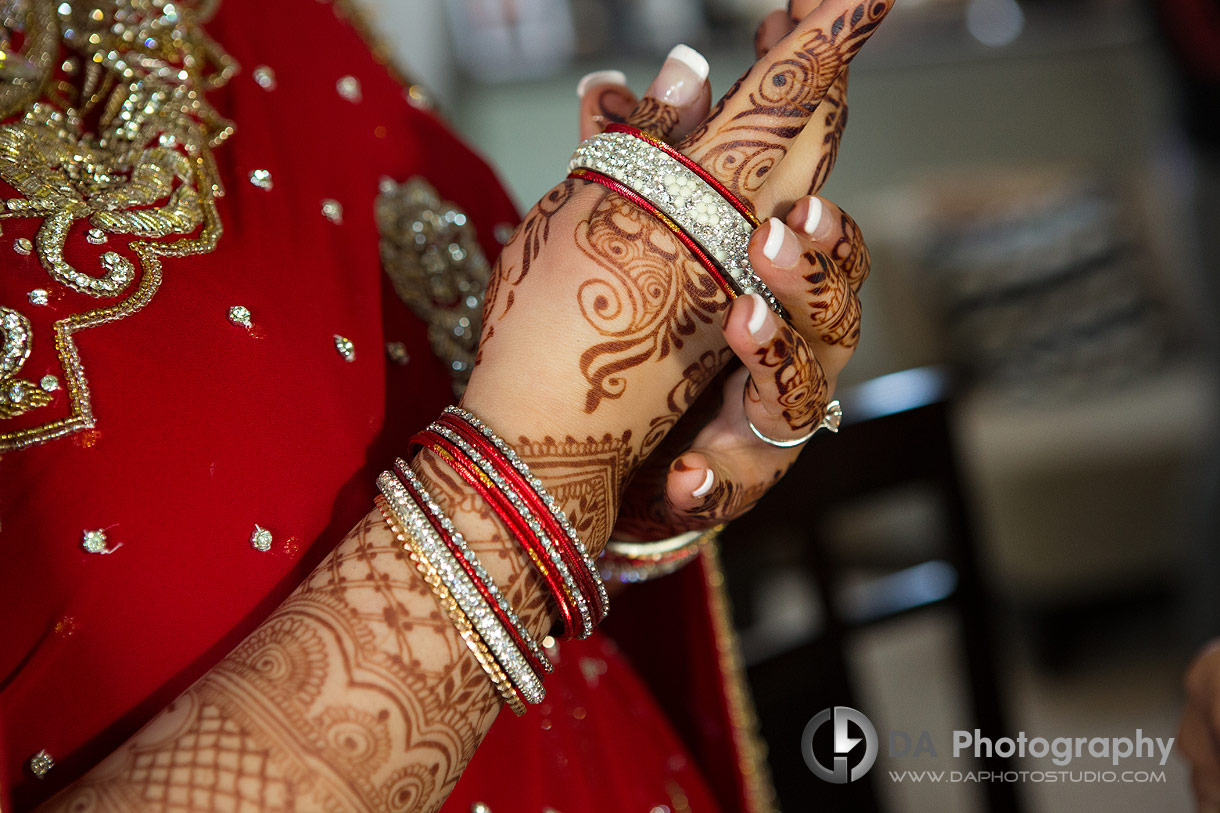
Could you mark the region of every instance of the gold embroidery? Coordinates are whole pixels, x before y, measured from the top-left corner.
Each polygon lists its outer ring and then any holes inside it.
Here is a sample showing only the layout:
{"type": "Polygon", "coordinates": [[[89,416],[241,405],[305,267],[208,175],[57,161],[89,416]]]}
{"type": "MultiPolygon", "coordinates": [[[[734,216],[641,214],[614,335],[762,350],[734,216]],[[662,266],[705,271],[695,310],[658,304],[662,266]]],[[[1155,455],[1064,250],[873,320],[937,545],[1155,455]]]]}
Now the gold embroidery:
{"type": "Polygon", "coordinates": [[[427,325],[432,351],[449,366],[455,392],[460,396],[471,374],[480,333],[483,296],[490,273],[490,267],[465,213],[454,204],[442,201],[436,189],[417,176],[402,184],[387,180],[383,181],[375,209],[379,231],[382,264],[398,295],[427,325]]]}
{"type": "MultiPolygon", "coordinates": [[[[0,100],[0,176],[19,196],[3,201],[0,218],[41,218],[35,242],[40,263],[54,281],[88,297],[119,300],[66,317],[53,325],[54,340],[68,386],[68,415],[0,434],[0,451],[21,448],[95,426],[89,388],[73,335],[81,330],[127,317],[149,304],[162,279],[161,258],[212,251],[222,231],[213,200],[222,193],[211,150],[233,133],[233,127],[204,99],[204,92],[224,85],[237,69],[236,64],[200,27],[213,11],[215,2],[152,0],[57,3],[50,0],[27,0],[13,4],[3,22],[7,42],[21,34],[21,53],[5,51],[4,60],[24,69],[5,74],[0,100]],[[96,270],[73,267],[65,257],[66,242],[83,236],[94,245],[116,235],[132,238],[125,246],[129,253],[105,251],[96,270]],[[75,228],[84,219],[88,229],[75,228]]],[[[0,368],[0,389],[8,384],[13,372],[0,368]]]]}
{"type": "Polygon", "coordinates": [[[12,417],[46,404],[52,400],[51,395],[27,380],[17,378],[16,374],[29,356],[31,348],[30,334],[31,326],[27,318],[15,310],[0,306],[0,332],[3,336],[0,346],[0,418],[12,417]]]}

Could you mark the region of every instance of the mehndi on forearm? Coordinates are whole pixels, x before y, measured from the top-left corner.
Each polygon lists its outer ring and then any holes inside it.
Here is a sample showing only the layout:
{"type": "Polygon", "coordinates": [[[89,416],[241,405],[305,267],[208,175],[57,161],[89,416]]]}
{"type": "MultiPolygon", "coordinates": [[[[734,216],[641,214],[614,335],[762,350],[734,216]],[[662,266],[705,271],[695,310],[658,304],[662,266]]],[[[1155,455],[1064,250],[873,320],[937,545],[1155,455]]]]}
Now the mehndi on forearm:
{"type": "MultiPolygon", "coordinates": [[[[379,513],[368,514],[308,578],[248,638],[102,764],[46,805],[46,810],[120,811],[180,807],[200,811],[234,810],[246,803],[265,810],[302,809],[425,811],[437,809],[452,788],[500,709],[500,698],[379,513]]],[[[539,578],[481,500],[440,463],[424,454],[415,465],[444,512],[453,518],[529,631],[539,641],[551,627],[555,616],[539,578]]],[[[521,451],[532,469],[550,482],[568,482],[565,512],[589,538],[604,540],[612,523],[613,495],[605,494],[605,484],[619,480],[623,444],[609,441],[522,440],[521,451]]]]}

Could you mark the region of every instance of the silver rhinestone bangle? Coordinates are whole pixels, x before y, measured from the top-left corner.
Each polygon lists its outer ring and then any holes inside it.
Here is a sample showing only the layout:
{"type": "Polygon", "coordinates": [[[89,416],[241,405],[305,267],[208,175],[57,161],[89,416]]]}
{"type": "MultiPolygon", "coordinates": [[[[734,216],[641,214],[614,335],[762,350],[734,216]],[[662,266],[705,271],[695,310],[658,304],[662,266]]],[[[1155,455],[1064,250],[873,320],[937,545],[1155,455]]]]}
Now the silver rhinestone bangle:
{"type": "Polygon", "coordinates": [[[378,487],[382,494],[407,525],[406,529],[415,539],[419,552],[437,571],[450,594],[458,604],[521,696],[530,704],[540,703],[546,697],[541,680],[525,660],[505,628],[431,525],[418,504],[392,473],[384,471],[378,478],[378,487]]]}
{"type": "Polygon", "coordinates": [[[540,479],[534,476],[517,452],[476,416],[468,411],[456,406],[449,406],[443,411],[463,421],[474,428],[496,447],[510,464],[530,485],[542,501],[551,515],[567,536],[580,560],[579,564],[587,571],[597,591],[600,618],[605,619],[609,610],[608,593],[596,566],[590,556],[586,545],[568,519],[557,502],[544,488],[540,479]]]}
{"type": "Polygon", "coordinates": [[[485,457],[454,432],[441,424],[433,423],[428,428],[444,437],[459,448],[465,456],[481,470],[510,501],[513,507],[525,521],[542,546],[564,585],[564,591],[577,610],[581,620],[581,628],[577,637],[584,638],[591,634],[594,626],[588,602],[573,576],[556,544],[534,514],[517,493],[485,457]]]}
{"type": "Polygon", "coordinates": [[[424,498],[423,506],[442,527],[449,536],[453,545],[470,565],[494,602],[513,627],[533,658],[540,664],[545,673],[550,673],[555,669],[539,645],[484,568],[477,556],[460,533],[434,500],[421,480],[403,459],[396,458],[395,467],[401,477],[407,481],[415,492],[424,498]]]}
{"type": "Polygon", "coordinates": [[[718,192],[694,172],[672,157],[645,141],[622,131],[594,135],[579,146],[570,160],[569,171],[590,170],[613,179],[639,194],[673,221],[688,235],[723,269],[727,281],[740,294],[758,293],[776,313],[787,319],[787,314],[781,303],[754,271],[749,261],[747,249],[754,226],[718,192]]]}

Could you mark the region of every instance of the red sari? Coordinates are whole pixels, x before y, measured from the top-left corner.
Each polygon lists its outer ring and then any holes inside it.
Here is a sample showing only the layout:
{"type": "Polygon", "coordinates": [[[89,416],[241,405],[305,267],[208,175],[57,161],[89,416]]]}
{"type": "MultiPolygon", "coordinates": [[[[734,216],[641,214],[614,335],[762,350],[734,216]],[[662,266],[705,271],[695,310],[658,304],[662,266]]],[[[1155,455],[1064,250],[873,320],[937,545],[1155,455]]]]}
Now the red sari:
{"type": "MultiPolygon", "coordinates": [[[[0,121],[0,197],[9,202],[0,243],[0,336],[0,551],[0,810],[29,810],[107,755],[250,632],[370,507],[375,474],[453,397],[453,367],[463,363],[435,334],[454,312],[407,307],[381,263],[387,237],[376,203],[409,179],[422,177],[461,238],[454,263],[494,258],[518,214],[494,177],[370,48],[347,6],[309,0],[227,2],[209,21],[189,9],[178,22],[200,75],[167,86],[191,85],[207,103],[178,113],[135,115],[137,158],[97,153],[109,176],[82,177],[71,165],[92,143],[83,137],[105,112],[56,129],[55,111],[66,107],[61,82],[80,88],[88,69],[54,17],[34,19],[12,42],[26,54],[49,53],[50,79],[0,121]]],[[[752,781],[747,708],[722,671],[706,609],[713,572],[694,569],[658,590],[682,605],[665,609],[665,648],[683,642],[682,664],[668,670],[649,653],[646,662],[662,676],[665,709],[684,727],[679,736],[613,644],[603,638],[563,645],[545,706],[518,720],[502,714],[445,809],[464,810],[481,800],[495,811],[540,810],[746,809],[763,796],[752,781]]]]}

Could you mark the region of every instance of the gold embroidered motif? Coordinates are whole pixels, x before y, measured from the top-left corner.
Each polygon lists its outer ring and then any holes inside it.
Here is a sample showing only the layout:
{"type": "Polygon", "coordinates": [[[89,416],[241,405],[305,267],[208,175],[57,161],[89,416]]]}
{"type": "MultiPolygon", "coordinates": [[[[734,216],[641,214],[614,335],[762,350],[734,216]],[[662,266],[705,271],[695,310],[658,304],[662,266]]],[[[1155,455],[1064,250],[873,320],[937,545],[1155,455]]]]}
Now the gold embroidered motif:
{"type": "MultiPolygon", "coordinates": [[[[204,99],[204,92],[224,85],[238,66],[200,28],[216,5],[206,0],[116,0],[58,3],[47,0],[18,0],[7,5],[3,43],[20,34],[20,54],[5,49],[3,63],[20,65],[22,70],[4,72],[0,95],[0,178],[20,196],[2,201],[0,218],[41,218],[34,243],[40,263],[54,281],[80,294],[113,301],[55,322],[53,329],[55,346],[65,373],[69,415],[0,434],[0,452],[49,440],[96,425],[85,372],[72,335],[78,331],[127,317],[149,304],[161,281],[161,258],[212,251],[221,231],[214,201],[222,192],[211,151],[233,132],[233,127],[204,99]],[[66,241],[83,237],[94,245],[116,236],[130,237],[123,250],[105,251],[97,269],[74,268],[65,257],[66,241]],[[88,229],[75,228],[84,219],[88,229]]],[[[14,371],[0,368],[0,390],[9,385],[14,371]]]]}
{"type": "Polygon", "coordinates": [[[472,371],[480,333],[483,296],[490,273],[490,266],[475,236],[475,232],[465,213],[454,204],[442,201],[436,189],[423,179],[415,177],[402,184],[384,180],[374,209],[379,230],[382,264],[400,298],[427,324],[431,349],[449,367],[456,395],[461,395],[472,371]]]}
{"type": "Polygon", "coordinates": [[[27,318],[15,310],[0,306],[0,366],[0,418],[12,417],[45,405],[53,399],[50,394],[31,382],[15,377],[31,352],[31,325],[27,318]]]}

